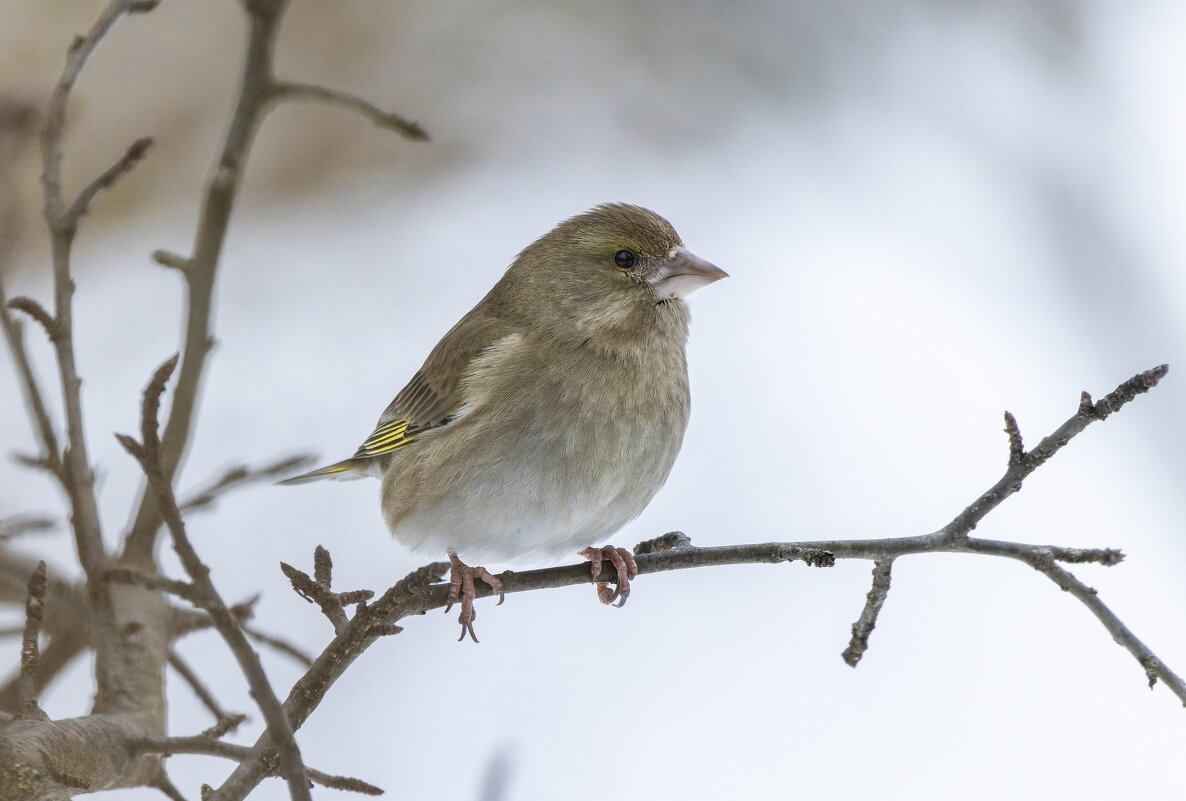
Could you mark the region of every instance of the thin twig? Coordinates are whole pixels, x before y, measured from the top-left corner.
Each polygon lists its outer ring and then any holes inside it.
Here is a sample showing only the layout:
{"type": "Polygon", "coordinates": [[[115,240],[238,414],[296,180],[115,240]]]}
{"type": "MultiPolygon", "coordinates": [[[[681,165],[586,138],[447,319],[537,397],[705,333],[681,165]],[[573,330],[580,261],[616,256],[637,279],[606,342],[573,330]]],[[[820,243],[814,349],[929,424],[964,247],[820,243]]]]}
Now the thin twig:
{"type": "Polygon", "coordinates": [[[22,312],[38,323],[44,331],[49,342],[54,343],[60,337],[57,324],[53,317],[40,303],[33,299],[25,296],[18,296],[8,301],[6,305],[9,309],[22,312]]]}
{"type": "MultiPolygon", "coordinates": [[[[199,389],[213,341],[211,314],[214,288],[225,237],[252,142],[272,96],[274,43],[288,0],[253,0],[242,4],[250,20],[250,33],[238,98],[222,147],[205,190],[190,256],[182,258],[187,267],[182,271],[187,291],[185,335],[181,363],[168,419],[161,436],[160,464],[164,479],[170,484],[189,444],[199,389]]],[[[141,565],[150,562],[162,519],[152,492],[146,488],[141,497],[130,533],[125,540],[124,556],[141,565]]]]}
{"type": "Polygon", "coordinates": [[[153,251],[152,256],[153,260],[163,266],[178,270],[184,274],[192,267],[192,260],[188,258],[164,249],[158,249],[153,251]]]}
{"type": "Polygon", "coordinates": [[[429,134],[417,123],[409,120],[396,113],[382,110],[373,104],[357,96],[344,92],[310,84],[288,81],[276,82],[273,88],[274,100],[292,100],[315,101],[344,107],[361,115],[379,127],[394,131],[406,139],[414,141],[429,141],[429,134]]]}
{"type": "MultiPolygon", "coordinates": [[[[241,760],[251,755],[251,748],[211,738],[205,733],[191,737],[156,737],[146,738],[135,745],[139,753],[154,753],[168,756],[180,754],[195,754],[221,757],[233,760],[241,760]]],[[[306,766],[305,770],[310,779],[320,785],[328,788],[374,796],[384,794],[382,789],[356,778],[332,775],[306,766]]]]}
{"type": "Polygon", "coordinates": [[[1009,440],[1009,459],[1008,464],[1012,466],[1020,463],[1026,454],[1024,448],[1022,436],[1015,417],[1010,411],[1004,412],[1005,430],[1009,440]]]}
{"type": "Polygon", "coordinates": [[[41,533],[52,531],[56,525],[51,518],[31,517],[10,517],[0,522],[0,540],[13,539],[31,533],[41,533]]]}
{"type": "MultiPolygon", "coordinates": [[[[13,167],[19,154],[33,141],[40,119],[39,109],[32,104],[0,99],[0,278],[8,274],[16,244],[22,235],[22,217],[13,167]]],[[[0,281],[0,326],[12,356],[24,400],[44,453],[40,459],[51,471],[60,483],[63,479],[61,457],[57,437],[44,400],[45,396],[34,373],[25,347],[22,325],[11,313],[4,286],[0,281]]],[[[47,311],[39,322],[53,322],[47,311]]],[[[46,331],[51,331],[56,327],[52,325],[46,331]]],[[[39,303],[34,308],[43,310],[39,303]]]]}
{"type": "Polygon", "coordinates": [[[891,583],[892,559],[875,561],[872,573],[872,587],[867,595],[866,602],[858,619],[852,626],[852,636],[849,644],[842,654],[842,658],[850,666],[856,668],[868,646],[868,640],[875,627],[879,613],[887,597],[891,583]]]}
{"type": "Polygon", "coordinates": [[[200,606],[201,598],[193,584],[169,578],[161,575],[142,572],[124,568],[112,568],[104,572],[103,578],[109,582],[139,586],[152,590],[166,592],[200,606]]]}
{"type": "Polygon", "coordinates": [[[313,658],[297,646],[281,638],[262,631],[257,628],[244,625],[243,630],[252,639],[290,657],[306,668],[312,664],[313,658]]]}
{"type": "Polygon", "coordinates": [[[184,659],[174,650],[170,650],[168,659],[169,664],[190,687],[198,699],[218,721],[233,717],[225,712],[217,700],[184,659]]]}
{"type": "Polygon", "coordinates": [[[228,469],[218,478],[188,493],[179,504],[181,511],[190,511],[212,505],[223,493],[258,483],[268,481],[311,463],[313,459],[309,454],[298,454],[278,459],[260,466],[238,465],[228,469]]]}
{"type": "MultiPolygon", "coordinates": [[[[1152,389],[1168,372],[1169,366],[1164,364],[1140,373],[1124,382],[1100,401],[1093,404],[1090,395],[1084,392],[1077,412],[1037,446],[1014,463],[1011,458],[1008,469],[998,482],[966,508],[941,530],[943,536],[952,540],[965,539],[985,515],[1021,488],[1023,480],[1092,423],[1105,418],[1139,395],[1152,389]]],[[[1011,437],[1011,451],[1014,444],[1011,437]]]]}
{"type": "Polygon", "coordinates": [[[76,222],[89,211],[90,206],[100,192],[109,188],[122,176],[131,171],[145,156],[154,143],[152,137],[142,137],[131,144],[124,155],[82,190],[66,212],[68,218],[76,222]]]}
{"type": "Polygon", "coordinates": [[[45,714],[38,705],[38,684],[37,677],[40,653],[38,640],[41,628],[47,584],[46,562],[40,561],[29,580],[26,607],[26,622],[24,627],[21,654],[20,685],[20,698],[17,714],[23,718],[46,718],[45,714]]]}
{"type": "Polygon", "coordinates": [[[176,367],[178,358],[175,354],[158,368],[144,391],[141,416],[141,443],[125,435],[116,435],[125,449],[140,462],[181,562],[192,581],[201,607],[209,612],[216,628],[227,643],[248,682],[251,695],[258,705],[279,748],[281,771],[287,781],[291,797],[296,801],[310,801],[308,781],[290,723],[268,680],[258,656],[249,643],[238,621],[224,602],[209,577],[209,569],[198,557],[190,542],[171,487],[161,467],[158,428],[159,405],[167,380],[176,367]]]}
{"type": "Polygon", "coordinates": [[[155,787],[167,797],[171,801],[188,801],[167,775],[162,772],[158,778],[155,787]]]}

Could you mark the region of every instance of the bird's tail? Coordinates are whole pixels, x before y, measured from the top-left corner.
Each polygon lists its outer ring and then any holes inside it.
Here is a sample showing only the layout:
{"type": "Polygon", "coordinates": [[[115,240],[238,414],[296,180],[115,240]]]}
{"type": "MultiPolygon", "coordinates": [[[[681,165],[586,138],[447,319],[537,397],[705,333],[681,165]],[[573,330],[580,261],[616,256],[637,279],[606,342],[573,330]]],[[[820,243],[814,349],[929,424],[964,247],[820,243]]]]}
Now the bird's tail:
{"type": "Polygon", "coordinates": [[[370,473],[364,464],[365,460],[347,459],[336,463],[280,481],[276,482],[277,485],[295,485],[323,479],[352,480],[366,477],[370,473]]]}

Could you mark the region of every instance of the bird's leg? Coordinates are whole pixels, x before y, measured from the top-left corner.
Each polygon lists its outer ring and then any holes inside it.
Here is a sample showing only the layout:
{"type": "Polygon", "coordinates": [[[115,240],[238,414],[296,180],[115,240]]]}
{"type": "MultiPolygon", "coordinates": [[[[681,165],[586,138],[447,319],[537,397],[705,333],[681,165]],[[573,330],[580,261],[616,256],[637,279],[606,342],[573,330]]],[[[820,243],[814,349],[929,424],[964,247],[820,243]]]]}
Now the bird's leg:
{"type": "Polygon", "coordinates": [[[455,552],[449,551],[450,567],[450,589],[447,599],[446,614],[455,603],[461,602],[461,611],[458,620],[462,628],[459,642],[468,635],[475,643],[479,642],[474,631],[473,622],[476,618],[474,603],[476,597],[475,578],[484,581],[491,589],[492,593],[498,595],[498,605],[502,604],[505,599],[502,582],[483,567],[471,567],[462,563],[455,552]]]}
{"type": "Polygon", "coordinates": [[[592,578],[597,584],[598,599],[604,604],[609,604],[616,600],[618,608],[624,605],[630,593],[630,580],[637,576],[637,564],[632,553],[624,548],[616,548],[608,545],[601,548],[588,547],[577,554],[591,561],[592,578]],[[602,562],[607,559],[616,567],[617,576],[616,587],[611,591],[608,582],[596,581],[601,573],[602,562]]]}

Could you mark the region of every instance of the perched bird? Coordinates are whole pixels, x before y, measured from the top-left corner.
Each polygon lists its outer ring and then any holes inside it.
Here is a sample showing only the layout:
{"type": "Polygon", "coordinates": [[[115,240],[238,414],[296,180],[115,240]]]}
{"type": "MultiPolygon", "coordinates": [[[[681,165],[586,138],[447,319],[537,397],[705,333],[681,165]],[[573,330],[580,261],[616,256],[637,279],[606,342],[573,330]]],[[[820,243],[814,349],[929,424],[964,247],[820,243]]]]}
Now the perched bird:
{"type": "Polygon", "coordinates": [[[616,569],[616,590],[599,581],[600,601],[625,603],[637,567],[629,550],[598,545],[640,513],[666,480],[681,445],[690,412],[685,350],[690,315],[684,297],[728,274],[687,250],[671,224],[650,210],[626,204],[606,204],[566,220],[524,249],[489,293],[444,336],[415,375],[381,415],[377,427],[350,458],[280,483],[298,483],[324,477],[374,476],[382,480],[382,512],[395,539],[416,551],[446,549],[452,566],[449,605],[461,602],[462,638],[473,633],[475,580],[485,581],[502,600],[502,583],[488,571],[461,561],[559,556],[582,548],[597,580],[603,558],[616,569]]]}

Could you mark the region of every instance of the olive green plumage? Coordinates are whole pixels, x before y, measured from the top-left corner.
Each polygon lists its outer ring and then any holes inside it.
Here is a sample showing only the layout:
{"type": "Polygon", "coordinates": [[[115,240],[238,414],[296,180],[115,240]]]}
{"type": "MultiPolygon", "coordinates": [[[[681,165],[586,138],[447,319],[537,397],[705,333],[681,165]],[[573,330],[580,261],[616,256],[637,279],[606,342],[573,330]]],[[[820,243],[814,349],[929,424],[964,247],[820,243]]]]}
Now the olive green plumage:
{"type": "Polygon", "coordinates": [[[352,473],[382,477],[382,513],[395,538],[413,549],[454,551],[464,560],[559,555],[601,542],[640,513],[666,479],[681,444],[690,408],[684,348],[690,319],[684,295],[726,274],[688,252],[669,222],[650,211],[625,204],[607,204],[565,221],[524,249],[489,293],[442,338],[418,372],[385,410],[374,433],[351,459],[290,480],[294,482],[352,473]]]}

